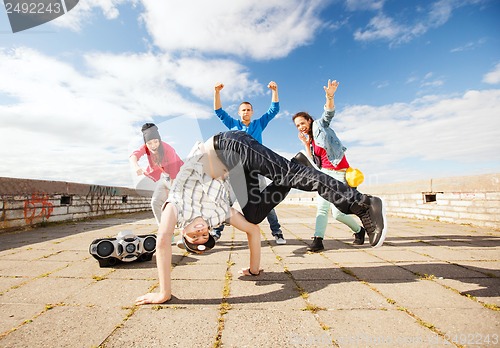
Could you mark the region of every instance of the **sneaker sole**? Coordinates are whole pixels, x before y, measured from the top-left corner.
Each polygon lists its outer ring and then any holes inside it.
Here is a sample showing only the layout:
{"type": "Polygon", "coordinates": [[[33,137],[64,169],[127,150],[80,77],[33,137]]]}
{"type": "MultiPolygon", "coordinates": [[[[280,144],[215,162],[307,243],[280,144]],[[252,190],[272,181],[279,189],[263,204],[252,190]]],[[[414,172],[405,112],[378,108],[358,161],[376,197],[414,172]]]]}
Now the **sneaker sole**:
{"type": "Polygon", "coordinates": [[[388,228],[387,224],[386,211],[386,205],[384,200],[380,198],[382,203],[382,214],[384,227],[382,231],[381,236],[378,242],[373,246],[371,247],[376,248],[382,246],[385,240],[388,228]]]}
{"type": "Polygon", "coordinates": [[[325,250],[323,247],[322,249],[318,249],[310,250],[312,249],[307,249],[308,252],[314,252],[312,253],[320,252],[325,250]]]}

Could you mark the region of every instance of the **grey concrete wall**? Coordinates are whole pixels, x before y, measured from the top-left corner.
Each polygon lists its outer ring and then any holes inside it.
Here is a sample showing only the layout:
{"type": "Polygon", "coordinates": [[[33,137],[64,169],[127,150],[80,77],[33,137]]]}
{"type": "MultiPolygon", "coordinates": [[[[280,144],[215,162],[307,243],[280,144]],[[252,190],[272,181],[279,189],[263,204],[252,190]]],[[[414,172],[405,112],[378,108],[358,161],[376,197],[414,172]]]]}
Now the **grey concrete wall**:
{"type": "Polygon", "coordinates": [[[26,227],[47,222],[70,221],[121,213],[127,213],[150,210],[151,191],[137,191],[129,188],[104,186],[52,181],[21,179],[0,177],[0,231],[26,227]]]}
{"type": "MultiPolygon", "coordinates": [[[[367,185],[363,184],[358,188],[361,192],[379,196],[385,200],[388,214],[396,216],[420,219],[428,219],[460,224],[467,224],[500,229],[500,174],[487,174],[483,175],[441,178],[384,185],[367,185]]],[[[316,205],[316,193],[310,193],[292,192],[287,199],[287,203],[312,205],[316,205]]]]}
{"type": "MultiPolygon", "coordinates": [[[[128,188],[50,181],[7,178],[0,177],[0,231],[15,228],[19,228],[46,222],[69,221],[114,214],[150,210],[150,191],[138,191],[128,188]]],[[[500,173],[474,176],[441,178],[386,185],[368,185],[362,184],[359,188],[361,192],[376,195],[385,200],[388,214],[397,216],[421,219],[428,219],[461,224],[467,224],[500,229],[500,173]]],[[[316,193],[310,193],[294,191],[287,198],[285,202],[291,204],[316,205],[316,193]]]]}

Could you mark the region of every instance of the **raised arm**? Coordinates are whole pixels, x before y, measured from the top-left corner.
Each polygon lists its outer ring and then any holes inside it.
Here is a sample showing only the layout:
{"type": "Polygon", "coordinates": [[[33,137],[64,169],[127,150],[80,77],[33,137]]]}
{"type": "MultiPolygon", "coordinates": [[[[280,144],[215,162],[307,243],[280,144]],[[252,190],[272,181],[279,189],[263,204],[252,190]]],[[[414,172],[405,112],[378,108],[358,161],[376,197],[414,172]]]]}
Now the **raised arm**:
{"type": "Polygon", "coordinates": [[[335,114],[334,94],[335,94],[339,84],[336,80],[332,81],[328,80],[327,86],[324,86],[325,96],[326,100],[322,117],[318,120],[322,125],[324,127],[329,127],[332,120],[335,114]]]}
{"type": "Polygon", "coordinates": [[[224,87],[225,86],[221,83],[217,83],[214,88],[214,110],[215,114],[223,123],[228,129],[232,129],[238,125],[239,121],[239,120],[235,119],[228,114],[227,112],[222,109],[222,106],[220,96],[220,92],[224,87]]]}
{"type": "Polygon", "coordinates": [[[272,102],[279,102],[278,91],[278,87],[276,83],[277,82],[272,81],[268,84],[268,88],[271,89],[272,93],[272,102]]]}
{"type": "Polygon", "coordinates": [[[162,213],[160,225],[158,231],[156,249],[156,261],[160,288],[159,292],[146,294],[137,298],[135,304],[139,305],[151,303],[162,303],[171,299],[171,262],[172,254],[171,237],[174,231],[175,226],[177,222],[177,212],[175,206],[172,204],[167,204],[162,213]]]}
{"type": "Polygon", "coordinates": [[[339,84],[336,80],[332,81],[328,80],[328,82],[327,86],[324,86],[326,102],[325,104],[325,108],[326,110],[330,110],[334,109],[335,105],[334,104],[334,95],[336,91],[339,84]]]}
{"type": "Polygon", "coordinates": [[[225,86],[221,83],[217,83],[214,88],[214,110],[218,110],[218,109],[222,108],[222,106],[220,96],[220,92],[224,87],[225,86]]]}
{"type": "MultiPolygon", "coordinates": [[[[272,92],[272,99],[271,104],[269,108],[265,114],[264,114],[256,121],[260,123],[260,126],[263,131],[266,128],[270,121],[274,119],[277,114],[278,114],[280,109],[279,105],[278,88],[276,82],[272,81],[268,83],[268,87],[272,92]]],[[[256,139],[260,142],[263,141],[260,139],[256,139]]]]}

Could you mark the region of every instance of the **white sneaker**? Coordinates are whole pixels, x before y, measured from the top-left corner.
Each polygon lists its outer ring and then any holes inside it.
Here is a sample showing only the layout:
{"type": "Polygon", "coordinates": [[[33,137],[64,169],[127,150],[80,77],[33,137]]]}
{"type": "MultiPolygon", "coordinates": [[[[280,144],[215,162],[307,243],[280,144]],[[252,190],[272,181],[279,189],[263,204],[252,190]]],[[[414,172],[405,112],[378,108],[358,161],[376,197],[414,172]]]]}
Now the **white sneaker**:
{"type": "Polygon", "coordinates": [[[282,245],[286,244],[286,240],[284,238],[282,234],[278,234],[274,236],[275,238],[276,244],[282,245]]]}
{"type": "Polygon", "coordinates": [[[175,245],[176,244],[175,240],[175,236],[173,234],[171,240],[171,245],[175,245]]]}
{"type": "Polygon", "coordinates": [[[176,241],[178,242],[174,244],[176,244],[178,248],[185,250],[186,248],[182,240],[178,240],[180,241],[176,241]]]}

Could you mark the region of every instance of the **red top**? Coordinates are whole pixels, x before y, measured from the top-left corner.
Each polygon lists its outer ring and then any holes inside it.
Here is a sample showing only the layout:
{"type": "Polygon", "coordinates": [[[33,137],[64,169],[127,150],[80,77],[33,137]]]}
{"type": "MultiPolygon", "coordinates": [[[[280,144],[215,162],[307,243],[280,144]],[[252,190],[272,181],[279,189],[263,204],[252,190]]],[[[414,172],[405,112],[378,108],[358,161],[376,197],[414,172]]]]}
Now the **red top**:
{"type": "MultiPolygon", "coordinates": [[[[172,147],[165,142],[161,141],[161,145],[163,146],[164,156],[162,162],[160,166],[157,165],[154,160],[156,156],[152,156],[151,154],[148,154],[147,157],[149,164],[145,171],[145,175],[151,177],[154,181],[158,181],[161,177],[161,173],[167,173],[171,179],[175,179],[180,169],[183,164],[183,162],[172,147]]],[[[144,155],[146,154],[147,146],[144,144],[137,150],[132,153],[138,160],[144,155]]]]}
{"type": "Polygon", "coordinates": [[[326,150],[323,148],[316,145],[314,141],[312,142],[314,154],[319,157],[320,157],[321,161],[321,165],[323,169],[324,168],[334,170],[341,170],[349,168],[349,164],[346,159],[345,154],[343,157],[336,167],[329,161],[326,150]]]}

